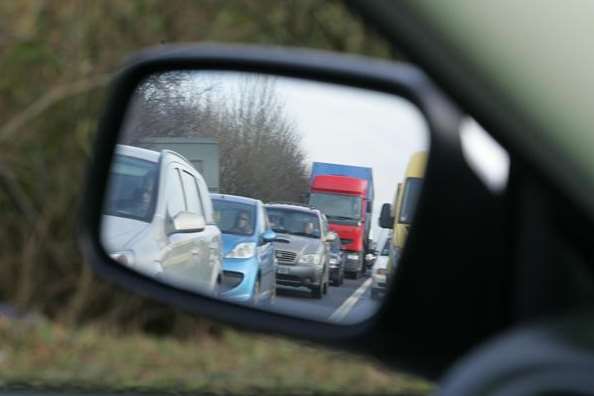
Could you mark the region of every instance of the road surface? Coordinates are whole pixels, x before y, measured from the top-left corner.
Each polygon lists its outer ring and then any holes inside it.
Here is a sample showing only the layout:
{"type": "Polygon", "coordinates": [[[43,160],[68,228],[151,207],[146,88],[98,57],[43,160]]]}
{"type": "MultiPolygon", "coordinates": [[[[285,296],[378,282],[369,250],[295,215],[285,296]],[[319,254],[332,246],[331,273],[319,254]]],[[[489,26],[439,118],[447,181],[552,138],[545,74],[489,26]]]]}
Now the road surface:
{"type": "Polygon", "coordinates": [[[329,286],[328,293],[320,299],[312,298],[308,288],[294,288],[277,286],[277,296],[273,305],[275,310],[295,316],[333,322],[343,324],[353,324],[368,318],[377,310],[378,302],[371,299],[371,278],[367,275],[355,280],[346,278],[341,286],[329,286]]]}

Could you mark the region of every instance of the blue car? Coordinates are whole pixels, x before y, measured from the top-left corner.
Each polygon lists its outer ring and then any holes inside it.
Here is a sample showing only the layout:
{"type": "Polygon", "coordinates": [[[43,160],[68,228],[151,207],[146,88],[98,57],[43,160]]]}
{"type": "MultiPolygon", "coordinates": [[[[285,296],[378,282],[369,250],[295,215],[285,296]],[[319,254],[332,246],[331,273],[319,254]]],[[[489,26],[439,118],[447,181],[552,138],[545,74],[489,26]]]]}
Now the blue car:
{"type": "Polygon", "coordinates": [[[221,284],[220,297],[237,302],[255,304],[272,301],[275,295],[276,279],[276,262],[273,245],[276,235],[269,227],[266,212],[262,202],[251,198],[221,194],[211,194],[216,222],[222,233],[223,245],[223,280],[221,284]]]}

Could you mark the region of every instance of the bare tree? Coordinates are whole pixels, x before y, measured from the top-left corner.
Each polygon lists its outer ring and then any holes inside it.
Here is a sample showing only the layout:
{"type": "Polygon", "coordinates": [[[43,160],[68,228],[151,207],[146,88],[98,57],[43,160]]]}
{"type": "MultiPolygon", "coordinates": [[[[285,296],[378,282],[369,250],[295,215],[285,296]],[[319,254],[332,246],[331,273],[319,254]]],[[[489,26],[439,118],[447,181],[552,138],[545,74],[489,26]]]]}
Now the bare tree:
{"type": "Polygon", "coordinates": [[[217,139],[221,156],[220,171],[220,189],[225,193],[255,197],[266,201],[277,200],[300,200],[307,187],[305,157],[300,144],[300,139],[295,126],[286,113],[285,104],[278,95],[274,78],[260,75],[244,75],[230,84],[222,84],[223,79],[229,75],[210,75],[208,79],[197,78],[197,74],[185,73],[167,73],[151,77],[139,89],[133,103],[121,142],[129,144],[139,144],[143,138],[157,136],[212,137],[217,139]]]}
{"type": "Polygon", "coordinates": [[[216,81],[206,81],[196,78],[193,72],[175,71],[150,76],[144,83],[139,86],[130,106],[120,142],[126,144],[139,144],[143,138],[157,136],[188,136],[196,134],[196,128],[204,128],[209,122],[213,112],[211,108],[212,102],[211,97],[218,87],[216,81]]]}

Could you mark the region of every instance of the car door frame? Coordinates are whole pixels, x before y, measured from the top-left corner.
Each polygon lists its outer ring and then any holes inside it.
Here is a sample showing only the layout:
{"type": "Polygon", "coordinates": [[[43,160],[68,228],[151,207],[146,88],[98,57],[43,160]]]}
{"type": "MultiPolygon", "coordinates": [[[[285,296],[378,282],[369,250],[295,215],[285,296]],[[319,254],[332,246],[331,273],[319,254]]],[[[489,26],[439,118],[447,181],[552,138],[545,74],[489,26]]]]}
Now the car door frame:
{"type": "MultiPolygon", "coordinates": [[[[192,179],[189,183],[194,185],[201,212],[205,222],[205,229],[192,233],[195,239],[195,245],[198,252],[196,265],[200,267],[206,265],[208,269],[205,275],[211,292],[215,292],[216,285],[220,280],[221,267],[219,262],[220,254],[220,231],[217,226],[213,224],[212,216],[207,215],[208,207],[204,201],[205,194],[201,185],[201,180],[197,171],[189,165],[181,163],[182,167],[180,173],[186,199],[186,206],[189,211],[187,199],[186,185],[183,181],[183,171],[192,179]]],[[[205,195],[209,197],[208,190],[205,195]]]]}
{"type": "MultiPolygon", "coordinates": [[[[190,233],[189,234],[193,240],[193,263],[192,265],[197,268],[198,272],[202,273],[202,277],[207,280],[208,287],[212,287],[212,277],[213,267],[210,258],[209,245],[210,239],[206,229],[190,233]],[[205,262],[207,266],[205,272],[204,270],[205,262]]],[[[187,212],[194,213],[190,208],[189,195],[193,192],[188,190],[192,188],[189,184],[195,183],[195,178],[188,166],[182,163],[178,163],[182,187],[184,191],[184,195],[187,212]],[[183,179],[188,177],[192,180],[183,179]]],[[[195,197],[198,203],[200,213],[196,213],[204,217],[204,209],[199,195],[195,197]]],[[[197,185],[194,185],[195,192],[199,194],[198,189],[197,185]]]]}
{"type": "Polygon", "coordinates": [[[329,274],[330,270],[329,265],[330,267],[329,259],[330,261],[330,242],[326,240],[330,231],[329,224],[327,218],[324,214],[320,212],[319,214],[321,241],[322,239],[323,252],[324,268],[324,272],[323,278],[328,285],[330,281],[330,276],[329,274]]]}
{"type": "MultiPolygon", "coordinates": [[[[171,170],[175,171],[175,176],[179,183],[179,187],[182,195],[183,211],[187,211],[187,204],[179,167],[180,164],[174,160],[165,159],[162,163],[162,171],[166,174],[163,178],[163,201],[164,231],[166,243],[165,251],[162,252],[161,263],[164,276],[174,275],[175,271],[179,269],[184,270],[184,264],[179,262],[187,261],[193,261],[192,251],[193,247],[192,235],[185,233],[180,233],[176,232],[172,229],[173,219],[177,213],[172,215],[169,210],[170,199],[168,194],[169,190],[168,185],[172,182],[169,176],[171,170]]],[[[192,287],[184,282],[183,287],[192,287]]],[[[165,154],[166,159],[169,156],[165,154]]]]}
{"type": "Polygon", "coordinates": [[[257,240],[257,249],[258,254],[261,279],[261,295],[263,290],[268,295],[266,296],[275,294],[276,282],[276,271],[274,249],[272,241],[264,241],[262,237],[263,234],[270,229],[265,209],[261,202],[257,202],[256,206],[257,220],[257,232],[256,236],[257,240]]]}
{"type": "Polygon", "coordinates": [[[205,180],[200,173],[196,169],[195,174],[195,180],[198,190],[199,196],[204,212],[206,226],[205,230],[212,236],[209,246],[209,259],[212,264],[213,272],[212,276],[215,283],[220,284],[223,276],[223,243],[222,234],[214,218],[214,210],[208,187],[205,180]]]}

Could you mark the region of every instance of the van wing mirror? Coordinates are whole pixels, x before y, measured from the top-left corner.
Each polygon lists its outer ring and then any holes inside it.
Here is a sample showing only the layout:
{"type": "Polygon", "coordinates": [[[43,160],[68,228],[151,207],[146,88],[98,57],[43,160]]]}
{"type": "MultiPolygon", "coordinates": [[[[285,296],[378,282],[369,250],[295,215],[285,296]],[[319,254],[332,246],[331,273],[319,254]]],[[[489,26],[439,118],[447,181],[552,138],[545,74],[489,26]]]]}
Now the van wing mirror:
{"type": "Polygon", "coordinates": [[[173,219],[173,229],[172,233],[199,232],[203,231],[206,227],[204,216],[189,212],[179,212],[173,219]]]}
{"type": "Polygon", "coordinates": [[[392,215],[392,205],[388,203],[383,203],[379,219],[379,225],[381,228],[388,229],[392,229],[393,227],[395,218],[392,215]]]}

